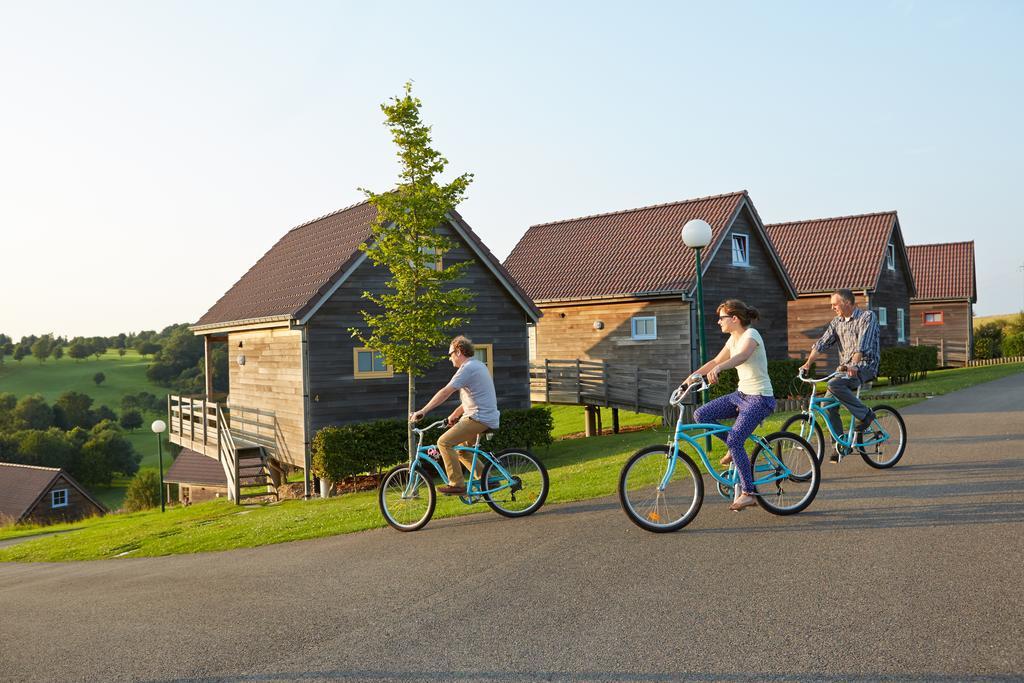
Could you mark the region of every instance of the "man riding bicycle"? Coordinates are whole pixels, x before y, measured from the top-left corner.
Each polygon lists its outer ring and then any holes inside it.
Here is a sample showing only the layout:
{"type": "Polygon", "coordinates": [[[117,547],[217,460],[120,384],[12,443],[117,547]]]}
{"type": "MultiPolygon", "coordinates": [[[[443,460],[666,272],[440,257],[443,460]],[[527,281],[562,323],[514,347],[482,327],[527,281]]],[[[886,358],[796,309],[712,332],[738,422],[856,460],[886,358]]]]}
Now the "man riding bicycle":
{"type": "Polygon", "coordinates": [[[410,414],[409,419],[414,422],[419,421],[424,415],[445,402],[456,391],[460,391],[460,406],[446,418],[450,427],[437,441],[444,462],[449,484],[436,487],[437,491],[446,495],[464,495],[467,491],[460,461],[469,469],[473,462],[455,449],[459,445],[473,445],[477,436],[489,430],[498,428],[500,416],[497,406],[495,387],[486,365],[474,358],[475,350],[471,340],[461,335],[451,340],[448,354],[452,364],[457,370],[448,385],[439,390],[429,402],[420,410],[410,414]]]}
{"type": "MultiPolygon", "coordinates": [[[[807,371],[816,359],[824,355],[824,351],[838,343],[840,355],[840,369],[845,370],[846,376],[837,376],[828,383],[828,389],[832,396],[848,409],[857,421],[855,426],[856,440],[860,440],[859,434],[870,426],[874,418],[872,411],[856,397],[856,390],[863,384],[872,380],[877,376],[880,356],[879,345],[879,327],[876,315],[870,310],[866,311],[857,307],[853,293],[847,289],[838,289],[830,298],[830,304],[837,317],[832,320],[821,337],[812,347],[808,357],[800,369],[807,371]]],[[[838,406],[834,406],[828,410],[828,418],[835,434],[844,434],[838,406]]],[[[838,463],[841,455],[837,452],[830,457],[831,462],[838,463]]]]}

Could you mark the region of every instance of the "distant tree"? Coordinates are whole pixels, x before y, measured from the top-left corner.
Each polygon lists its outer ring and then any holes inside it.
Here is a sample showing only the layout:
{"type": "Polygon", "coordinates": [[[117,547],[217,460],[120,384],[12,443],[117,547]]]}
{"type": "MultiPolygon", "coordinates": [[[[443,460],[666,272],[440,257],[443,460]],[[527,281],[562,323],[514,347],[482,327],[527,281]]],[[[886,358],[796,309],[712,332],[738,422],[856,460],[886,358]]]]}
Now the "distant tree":
{"type": "Polygon", "coordinates": [[[105,405],[101,405],[95,411],[96,419],[101,422],[104,421],[117,422],[118,418],[116,413],[112,409],[105,405]]]}
{"type": "Polygon", "coordinates": [[[134,450],[131,442],[115,427],[104,429],[94,435],[81,448],[81,467],[76,476],[80,476],[86,485],[108,485],[115,474],[130,476],[136,473],[141,456],[134,450]]]}
{"type": "Polygon", "coordinates": [[[93,375],[92,379],[97,386],[101,385],[105,381],[106,377],[103,372],[98,372],[93,375]]]}
{"type": "Polygon", "coordinates": [[[55,404],[63,413],[65,423],[64,428],[71,429],[75,427],[91,428],[100,420],[92,409],[93,398],[86,394],[74,391],[66,391],[59,396],[55,404]]]}
{"type": "Polygon", "coordinates": [[[45,430],[31,429],[18,432],[14,435],[18,440],[18,463],[47,467],[58,467],[70,470],[74,476],[74,466],[78,455],[77,449],[71,439],[63,432],[55,428],[45,430]]]}
{"type": "Polygon", "coordinates": [[[15,429],[44,430],[54,426],[54,412],[41,395],[29,395],[21,398],[15,407],[13,413],[13,425],[15,429]]]}
{"type": "Polygon", "coordinates": [[[7,334],[0,334],[0,365],[3,365],[6,355],[10,355],[13,351],[12,339],[7,334]]]}
{"type": "Polygon", "coordinates": [[[112,342],[112,347],[121,350],[125,349],[127,346],[127,335],[124,333],[120,333],[112,342]]]}
{"type": "Polygon", "coordinates": [[[53,343],[52,337],[49,335],[44,335],[31,345],[31,349],[32,355],[37,358],[40,363],[44,363],[47,358],[49,358],[52,351],[53,343]]]}
{"type": "Polygon", "coordinates": [[[91,352],[97,360],[107,351],[107,340],[101,337],[94,337],[90,339],[91,352]]]}
{"type": "Polygon", "coordinates": [[[159,351],[155,356],[153,364],[147,369],[147,378],[164,386],[170,386],[185,372],[199,367],[199,361],[204,355],[204,347],[203,340],[189,331],[187,325],[178,325],[167,329],[168,335],[159,351]]]}
{"type": "Polygon", "coordinates": [[[139,410],[135,409],[132,409],[123,411],[119,420],[120,426],[126,430],[133,431],[139,428],[143,425],[143,417],[139,410]]]}
{"type": "Polygon", "coordinates": [[[1020,334],[1024,333],[1024,309],[1015,316],[1006,321],[1006,324],[1004,334],[1020,334]]]}
{"type": "Polygon", "coordinates": [[[117,352],[119,356],[123,359],[123,358],[126,354],[126,348],[123,346],[117,348],[117,352]]]}
{"type": "Polygon", "coordinates": [[[38,340],[38,336],[34,335],[30,335],[22,337],[19,343],[25,346],[30,349],[32,345],[38,340]]]}
{"type": "Polygon", "coordinates": [[[15,348],[13,353],[13,357],[15,361],[19,362],[31,353],[30,347],[20,342],[15,348]]]}
{"type": "Polygon", "coordinates": [[[155,354],[161,350],[161,346],[157,343],[146,341],[137,342],[136,351],[142,356],[149,356],[155,354]]]}
{"type": "MultiPolygon", "coordinates": [[[[13,393],[0,393],[0,432],[9,431],[14,429],[14,411],[17,404],[17,398],[13,393]]],[[[3,462],[2,458],[0,458],[0,462],[3,462]]]]}
{"type": "Polygon", "coordinates": [[[85,341],[76,339],[71,342],[68,349],[68,355],[77,361],[87,358],[91,353],[91,348],[85,341]]]}
{"type": "Polygon", "coordinates": [[[129,484],[124,503],[125,510],[129,512],[135,512],[154,508],[160,504],[160,485],[158,473],[150,469],[145,469],[136,474],[129,484]]]}
{"type": "Polygon", "coordinates": [[[51,352],[52,357],[56,360],[58,360],[62,358],[64,354],[64,347],[59,344],[55,344],[52,349],[51,352]]]}

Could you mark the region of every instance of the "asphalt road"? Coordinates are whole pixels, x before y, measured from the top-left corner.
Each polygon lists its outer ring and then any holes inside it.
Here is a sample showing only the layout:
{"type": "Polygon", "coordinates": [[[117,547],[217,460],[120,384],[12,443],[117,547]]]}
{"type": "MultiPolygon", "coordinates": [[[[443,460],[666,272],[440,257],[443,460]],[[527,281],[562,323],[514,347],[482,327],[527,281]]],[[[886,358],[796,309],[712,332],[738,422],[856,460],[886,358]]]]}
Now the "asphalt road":
{"type": "Polygon", "coordinates": [[[774,517],[756,508],[733,514],[710,489],[702,512],[688,528],[674,534],[650,535],[629,523],[613,498],[547,507],[529,519],[509,520],[490,514],[433,522],[420,532],[405,535],[389,529],[225,553],[54,565],[0,565],[0,680],[263,680],[648,681],[689,680],[915,681],[1024,680],[1024,502],[1024,373],[907,408],[910,447],[895,469],[876,472],[855,457],[824,468],[823,486],[811,508],[794,517],[774,517]]]}

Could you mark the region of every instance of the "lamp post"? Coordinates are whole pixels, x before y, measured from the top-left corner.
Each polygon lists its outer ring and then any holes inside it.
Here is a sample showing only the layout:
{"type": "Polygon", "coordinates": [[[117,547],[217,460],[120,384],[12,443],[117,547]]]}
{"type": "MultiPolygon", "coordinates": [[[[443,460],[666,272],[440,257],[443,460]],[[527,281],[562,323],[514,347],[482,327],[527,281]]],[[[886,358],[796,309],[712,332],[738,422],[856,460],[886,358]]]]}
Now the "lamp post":
{"type": "Polygon", "coordinates": [[[695,254],[696,274],[696,290],[699,343],[699,349],[700,367],[707,362],[707,354],[705,334],[705,325],[703,305],[701,250],[709,245],[712,239],[712,228],[706,221],[699,219],[694,219],[687,222],[681,232],[682,241],[687,247],[693,249],[695,254]]]}
{"type": "Polygon", "coordinates": [[[151,428],[157,437],[160,480],[159,489],[160,487],[160,498],[161,512],[165,512],[164,482],[163,477],[162,452],[162,442],[161,435],[166,429],[166,424],[161,420],[157,420],[152,423],[151,428]]]}

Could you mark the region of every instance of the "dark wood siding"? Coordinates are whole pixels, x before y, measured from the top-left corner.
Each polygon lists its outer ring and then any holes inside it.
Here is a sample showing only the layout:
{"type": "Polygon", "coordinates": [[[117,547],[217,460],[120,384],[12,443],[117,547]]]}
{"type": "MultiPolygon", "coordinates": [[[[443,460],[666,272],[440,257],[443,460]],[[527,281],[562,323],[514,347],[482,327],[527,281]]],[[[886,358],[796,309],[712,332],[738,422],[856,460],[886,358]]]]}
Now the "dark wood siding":
{"type": "Polygon", "coordinates": [[[104,511],[85,496],[61,474],[48,489],[32,509],[25,515],[24,520],[29,523],[46,524],[75,521],[91,516],[103,514],[104,511]],[[68,505],[64,507],[52,508],[52,491],[66,489],[68,505]]]}
{"type": "Polygon", "coordinates": [[[880,341],[881,349],[899,345],[908,345],[910,341],[910,296],[907,260],[901,244],[897,240],[896,249],[895,268],[890,270],[883,262],[877,288],[870,295],[870,306],[873,310],[884,306],[887,311],[887,324],[880,327],[880,341]],[[903,342],[899,342],[898,326],[899,316],[897,310],[903,310],[905,317],[905,338],[903,342]]]}
{"type": "MultiPolygon", "coordinates": [[[[370,310],[370,303],[361,297],[364,291],[384,292],[388,273],[366,260],[308,322],[309,383],[311,436],[324,426],[388,418],[403,418],[407,413],[407,376],[397,374],[391,378],[355,379],[353,372],[353,349],[362,345],[350,335],[349,328],[364,328],[361,310],[370,310]]],[[[468,246],[460,242],[459,246],[444,255],[444,263],[469,260],[474,262],[456,284],[473,292],[476,311],[469,315],[470,323],[457,332],[465,334],[477,343],[493,345],[493,372],[500,409],[529,408],[527,315],[486,267],[477,262],[468,246]]],[[[425,376],[417,379],[417,407],[421,407],[439,389],[447,384],[454,371],[448,360],[440,360],[425,376]]],[[[459,401],[455,395],[444,408],[452,409],[459,401]]],[[[446,236],[459,242],[457,235],[449,229],[446,236]]],[[[446,347],[438,347],[438,356],[443,357],[446,347]]]]}
{"type": "MultiPolygon", "coordinates": [[[[835,317],[830,305],[830,294],[802,296],[788,304],[788,322],[789,354],[791,358],[802,359],[806,358],[812,345],[821,337],[828,325],[835,317]]],[[[818,361],[819,369],[832,369],[839,363],[838,346],[835,346],[827,352],[826,360],[818,361]]],[[[854,292],[856,306],[867,309],[867,299],[863,292],[854,292]]]]}
{"type": "Polygon", "coordinates": [[[718,252],[713,255],[703,278],[705,323],[708,358],[714,358],[726,341],[717,323],[716,306],[726,299],[737,298],[758,310],[760,318],[753,326],[759,331],[765,343],[765,349],[769,359],[779,359],[787,357],[788,298],[784,282],[772,260],[765,242],[754,226],[754,219],[745,205],[732,224],[718,252]],[[732,234],[747,234],[749,249],[749,266],[732,265],[732,234]]]}
{"type": "Polygon", "coordinates": [[[677,299],[650,301],[598,302],[585,305],[548,306],[541,308],[544,314],[536,328],[537,360],[558,359],[601,360],[611,363],[657,369],[670,369],[681,381],[690,370],[690,308],[688,303],[677,299]],[[632,318],[637,316],[653,316],[657,318],[657,340],[633,340],[632,335],[632,318]],[[593,326],[598,320],[604,325],[599,331],[593,326]]]}
{"type": "Polygon", "coordinates": [[[911,302],[910,335],[912,344],[937,345],[938,340],[944,340],[949,349],[966,350],[968,360],[973,358],[973,307],[969,300],[911,302]],[[924,325],[924,315],[929,312],[941,312],[943,316],[943,325],[924,325]]]}

